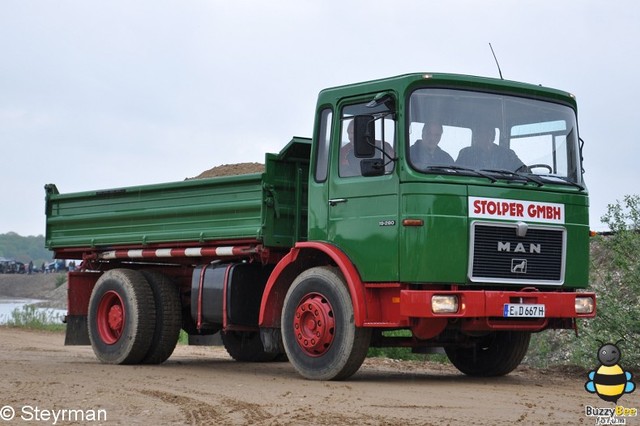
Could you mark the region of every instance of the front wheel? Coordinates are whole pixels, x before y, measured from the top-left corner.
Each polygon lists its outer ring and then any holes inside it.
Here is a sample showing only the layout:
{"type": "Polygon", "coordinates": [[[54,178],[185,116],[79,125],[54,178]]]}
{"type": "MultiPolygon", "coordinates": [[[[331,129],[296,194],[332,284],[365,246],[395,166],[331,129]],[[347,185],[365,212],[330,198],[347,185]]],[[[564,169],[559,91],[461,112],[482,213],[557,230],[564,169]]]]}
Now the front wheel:
{"type": "Polygon", "coordinates": [[[506,375],[512,371],[520,364],[528,349],[531,334],[528,332],[505,331],[491,333],[483,337],[473,347],[445,347],[445,351],[449,359],[456,368],[465,374],[472,376],[485,377],[506,375]]]}
{"type": "Polygon", "coordinates": [[[371,337],[371,329],[356,327],[352,302],[344,280],[337,269],[332,267],[315,267],[304,272],[296,278],[286,295],[282,315],[282,337],[287,356],[294,367],[304,378],[316,380],[340,380],[348,378],[358,370],[366,356],[371,337]]]}

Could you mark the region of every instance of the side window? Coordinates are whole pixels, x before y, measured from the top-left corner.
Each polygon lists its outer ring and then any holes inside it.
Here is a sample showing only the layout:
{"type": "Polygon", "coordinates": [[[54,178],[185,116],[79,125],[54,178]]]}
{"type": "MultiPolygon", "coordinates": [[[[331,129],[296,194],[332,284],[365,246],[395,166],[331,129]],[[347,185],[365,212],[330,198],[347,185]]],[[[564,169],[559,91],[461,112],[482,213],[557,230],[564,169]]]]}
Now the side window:
{"type": "MultiPolygon", "coordinates": [[[[346,177],[361,176],[360,163],[362,159],[355,156],[353,135],[354,117],[357,115],[372,115],[380,112],[384,112],[384,107],[380,108],[368,108],[364,102],[363,104],[350,105],[343,108],[341,119],[341,140],[339,158],[339,177],[346,177]]],[[[395,149],[395,122],[390,114],[379,118],[375,118],[375,134],[374,138],[376,146],[376,151],[372,158],[381,159],[385,165],[385,174],[389,174],[393,172],[394,167],[395,149]]]]}
{"type": "Polygon", "coordinates": [[[326,180],[328,171],[328,163],[330,142],[332,115],[333,115],[331,109],[327,108],[320,112],[320,124],[318,130],[315,175],[316,182],[322,182],[326,180]]]}

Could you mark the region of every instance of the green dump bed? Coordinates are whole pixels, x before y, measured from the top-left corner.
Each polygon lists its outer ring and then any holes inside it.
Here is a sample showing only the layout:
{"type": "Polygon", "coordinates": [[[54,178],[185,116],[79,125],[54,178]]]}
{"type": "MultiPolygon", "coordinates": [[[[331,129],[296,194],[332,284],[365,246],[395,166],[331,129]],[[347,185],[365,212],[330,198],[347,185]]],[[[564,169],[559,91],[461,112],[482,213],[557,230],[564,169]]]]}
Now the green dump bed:
{"type": "Polygon", "coordinates": [[[141,246],[190,242],[201,244],[218,240],[252,239],[260,241],[267,247],[290,247],[297,241],[306,239],[307,213],[307,183],[310,146],[310,139],[295,138],[278,154],[266,154],[265,173],[222,177],[66,194],[60,194],[54,184],[46,185],[46,247],[55,251],[98,250],[121,246],[141,246]]]}

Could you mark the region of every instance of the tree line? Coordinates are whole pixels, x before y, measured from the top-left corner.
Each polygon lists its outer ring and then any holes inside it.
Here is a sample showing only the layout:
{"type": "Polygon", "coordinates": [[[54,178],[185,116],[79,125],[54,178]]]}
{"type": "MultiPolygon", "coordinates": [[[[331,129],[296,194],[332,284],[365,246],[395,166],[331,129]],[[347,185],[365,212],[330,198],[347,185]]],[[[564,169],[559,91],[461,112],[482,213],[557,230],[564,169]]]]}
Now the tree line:
{"type": "Polygon", "coordinates": [[[13,231],[5,234],[0,234],[0,258],[13,260],[27,264],[32,261],[34,265],[40,266],[43,263],[50,263],[53,259],[53,253],[45,248],[45,241],[44,236],[21,236],[13,231]]]}

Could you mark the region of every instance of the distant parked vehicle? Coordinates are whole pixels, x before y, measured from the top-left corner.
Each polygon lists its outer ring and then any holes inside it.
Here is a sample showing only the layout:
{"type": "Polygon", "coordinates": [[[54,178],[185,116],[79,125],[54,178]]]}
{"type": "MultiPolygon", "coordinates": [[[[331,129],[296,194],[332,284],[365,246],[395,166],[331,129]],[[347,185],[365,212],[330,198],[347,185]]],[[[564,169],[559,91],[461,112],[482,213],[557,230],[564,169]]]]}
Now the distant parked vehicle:
{"type": "Polygon", "coordinates": [[[26,273],[26,268],[24,263],[10,259],[0,258],[0,273],[6,274],[21,273],[26,273]]]}
{"type": "Polygon", "coordinates": [[[60,259],[56,259],[46,265],[45,272],[48,273],[62,272],[67,270],[65,260],[60,259]]]}

